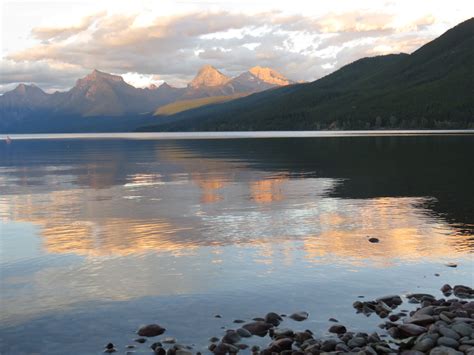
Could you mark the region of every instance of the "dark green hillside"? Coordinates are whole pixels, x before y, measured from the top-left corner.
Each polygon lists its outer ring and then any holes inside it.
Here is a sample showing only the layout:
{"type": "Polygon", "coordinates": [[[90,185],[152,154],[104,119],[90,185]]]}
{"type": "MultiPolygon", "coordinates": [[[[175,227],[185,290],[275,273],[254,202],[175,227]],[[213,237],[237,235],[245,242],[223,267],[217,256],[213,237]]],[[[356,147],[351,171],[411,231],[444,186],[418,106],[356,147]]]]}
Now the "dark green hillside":
{"type": "Polygon", "coordinates": [[[474,128],[474,18],[460,24],[413,53],[365,58],[348,65],[329,75],[312,83],[296,85],[267,91],[229,102],[188,111],[171,116],[160,125],[144,128],[146,130],[291,130],[338,129],[410,128],[474,128]]]}

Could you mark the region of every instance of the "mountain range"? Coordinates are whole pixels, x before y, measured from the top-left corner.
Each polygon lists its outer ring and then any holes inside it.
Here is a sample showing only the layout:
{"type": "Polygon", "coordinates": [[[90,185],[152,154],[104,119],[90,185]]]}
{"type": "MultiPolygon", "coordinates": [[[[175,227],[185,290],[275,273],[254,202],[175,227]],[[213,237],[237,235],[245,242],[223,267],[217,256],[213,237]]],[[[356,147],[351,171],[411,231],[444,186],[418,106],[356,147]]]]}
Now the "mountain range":
{"type": "MultiPolygon", "coordinates": [[[[222,97],[229,98],[240,97],[279,86],[288,85],[294,83],[271,68],[254,67],[233,78],[227,77],[215,68],[209,65],[204,65],[199,71],[192,81],[184,88],[173,87],[166,83],[159,86],[152,85],[147,88],[137,88],[125,82],[121,76],[110,74],[95,70],[85,77],[78,80],[74,86],[68,91],[48,94],[35,85],[19,84],[15,89],[0,96],[0,131],[8,132],[29,131],[67,130],[68,123],[87,130],[87,124],[101,122],[97,119],[104,117],[109,118],[116,117],[115,123],[121,122],[121,118],[133,122],[130,117],[137,116],[137,121],[150,120],[157,109],[171,103],[178,103],[183,102],[186,106],[191,100],[193,108],[199,105],[201,99],[207,99],[206,103],[215,102],[214,97],[218,101],[222,101],[222,97]],[[46,121],[45,126],[41,127],[41,121],[46,121]],[[87,120],[77,121],[82,118],[88,118],[87,120]]],[[[118,129],[112,125],[109,130],[118,129]]]]}
{"type": "Polygon", "coordinates": [[[281,130],[419,128],[474,128],[474,18],[470,18],[410,54],[394,54],[360,59],[316,81],[296,84],[270,68],[255,67],[233,78],[228,77],[209,64],[201,68],[194,79],[185,88],[176,88],[167,84],[141,89],[129,85],[120,77],[95,70],[84,78],[78,80],[73,88],[66,92],[46,93],[36,86],[21,84],[15,89],[0,96],[0,133],[28,132],[129,131],[135,130],[152,131],[260,130],[281,130]]]}

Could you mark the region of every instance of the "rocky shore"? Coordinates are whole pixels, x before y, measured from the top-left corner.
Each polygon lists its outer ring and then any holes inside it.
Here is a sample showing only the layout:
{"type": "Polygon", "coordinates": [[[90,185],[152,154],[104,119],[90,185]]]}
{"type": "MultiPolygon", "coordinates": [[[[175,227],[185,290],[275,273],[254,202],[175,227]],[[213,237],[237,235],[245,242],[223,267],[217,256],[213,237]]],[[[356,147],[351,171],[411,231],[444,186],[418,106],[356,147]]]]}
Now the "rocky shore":
{"type": "MultiPolygon", "coordinates": [[[[474,300],[474,291],[470,286],[458,285],[452,287],[446,284],[440,288],[446,298],[436,299],[433,295],[422,293],[409,294],[404,296],[394,295],[381,297],[371,301],[355,301],[353,306],[356,311],[367,316],[375,315],[381,318],[380,332],[352,332],[334,318],[329,320],[334,323],[327,331],[332,335],[319,337],[310,330],[297,331],[281,326],[286,316],[301,323],[311,316],[306,312],[297,312],[288,316],[271,312],[262,317],[258,317],[247,323],[242,320],[234,320],[237,329],[228,329],[223,336],[209,339],[209,352],[216,355],[235,354],[244,351],[253,355],[308,355],[331,354],[393,354],[416,355],[420,354],[441,355],[474,355],[474,300]],[[268,346],[261,348],[256,345],[247,345],[253,336],[268,337],[268,346]],[[404,302],[418,305],[411,311],[400,309],[404,302]]],[[[166,332],[165,328],[157,324],[149,324],[138,329],[137,333],[139,337],[135,341],[136,345],[129,345],[122,351],[126,354],[144,353],[162,355],[201,355],[201,353],[193,351],[193,347],[179,344],[175,338],[167,336],[149,345],[147,339],[159,336],[166,332]]],[[[113,343],[108,343],[105,348],[104,353],[113,353],[118,351],[113,343]]]]}

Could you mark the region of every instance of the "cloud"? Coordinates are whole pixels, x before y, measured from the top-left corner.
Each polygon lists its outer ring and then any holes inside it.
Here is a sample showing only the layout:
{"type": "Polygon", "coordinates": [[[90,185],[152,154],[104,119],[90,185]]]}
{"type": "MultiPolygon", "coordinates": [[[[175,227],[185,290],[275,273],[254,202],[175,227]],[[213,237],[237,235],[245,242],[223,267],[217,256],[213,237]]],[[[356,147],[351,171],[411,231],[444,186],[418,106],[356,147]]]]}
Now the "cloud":
{"type": "Polygon", "coordinates": [[[67,27],[42,27],[33,29],[32,36],[42,42],[29,48],[9,54],[7,58],[12,65],[7,70],[17,73],[13,76],[9,73],[2,82],[27,78],[40,84],[44,82],[50,87],[72,83],[71,76],[91,70],[95,68],[118,74],[135,73],[181,84],[190,79],[203,64],[212,64],[229,75],[235,75],[255,65],[271,66],[293,80],[314,80],[352,61],[368,55],[384,54],[388,52],[412,51],[435,36],[429,29],[437,20],[431,16],[420,17],[407,24],[397,25],[397,18],[391,13],[353,11],[344,13],[330,13],[317,17],[298,15],[289,15],[276,11],[253,14],[234,13],[223,11],[208,11],[161,17],[157,17],[145,25],[138,24],[136,15],[111,15],[104,12],[86,17],[75,26],[67,27]],[[32,68],[41,65],[46,66],[45,72],[35,72],[32,68]],[[15,63],[20,66],[13,70],[15,63]],[[58,73],[58,80],[53,78],[58,73]]]}
{"type": "Polygon", "coordinates": [[[56,41],[65,40],[75,35],[85,31],[91,27],[94,23],[97,20],[106,14],[103,12],[101,13],[85,17],[81,20],[79,24],[75,26],[65,27],[37,27],[32,30],[31,33],[34,38],[39,39],[45,41],[56,41]]]}

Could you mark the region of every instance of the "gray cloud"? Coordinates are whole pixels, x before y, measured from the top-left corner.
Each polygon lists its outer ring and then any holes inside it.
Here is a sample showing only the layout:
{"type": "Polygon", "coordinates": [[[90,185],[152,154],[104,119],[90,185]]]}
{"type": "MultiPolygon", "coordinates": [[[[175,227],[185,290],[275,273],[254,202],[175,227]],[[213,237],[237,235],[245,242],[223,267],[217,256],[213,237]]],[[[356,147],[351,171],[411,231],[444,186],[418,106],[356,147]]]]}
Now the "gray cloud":
{"type": "Polygon", "coordinates": [[[95,68],[114,73],[138,72],[181,83],[190,79],[203,64],[212,64],[231,76],[257,65],[272,67],[294,80],[314,80],[352,61],[365,56],[378,54],[377,48],[390,48],[395,52],[410,51],[433,37],[428,30],[434,19],[430,17],[418,19],[407,31],[391,27],[393,16],[389,14],[352,12],[343,14],[330,14],[315,19],[299,15],[286,16],[278,12],[271,12],[254,15],[237,14],[226,12],[209,12],[183,15],[157,19],[146,27],[134,26],[135,16],[109,16],[104,13],[86,17],[77,27],[63,28],[35,28],[31,35],[43,41],[35,46],[9,55],[5,75],[2,74],[2,87],[18,81],[34,82],[47,88],[71,86],[77,77],[95,68]],[[70,37],[83,34],[88,40],[72,41],[70,37]],[[244,46],[252,43],[258,44],[254,50],[244,46]]]}

